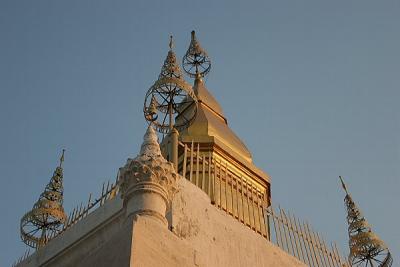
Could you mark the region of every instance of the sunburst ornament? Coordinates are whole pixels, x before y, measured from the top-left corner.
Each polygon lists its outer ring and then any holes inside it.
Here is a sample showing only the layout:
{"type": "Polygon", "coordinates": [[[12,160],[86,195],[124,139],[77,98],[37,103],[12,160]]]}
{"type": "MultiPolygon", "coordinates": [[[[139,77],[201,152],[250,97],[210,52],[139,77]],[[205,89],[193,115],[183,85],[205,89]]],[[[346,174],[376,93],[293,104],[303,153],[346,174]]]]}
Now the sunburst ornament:
{"type": "Polygon", "coordinates": [[[194,30],[191,33],[191,41],[188,49],[186,53],[183,58],[182,62],[183,68],[188,75],[193,78],[203,77],[207,75],[211,68],[211,61],[207,53],[201,46],[197,39],[194,30]]]}
{"type": "Polygon", "coordinates": [[[143,109],[145,118],[148,122],[152,124],[157,131],[164,134],[169,133],[174,128],[180,131],[189,126],[196,116],[197,110],[197,99],[191,87],[184,79],[175,55],[173,51],[173,40],[171,35],[169,46],[169,51],[162,67],[157,81],[151,86],[146,95],[143,109]]]}
{"type": "Polygon", "coordinates": [[[20,227],[21,239],[27,245],[33,248],[39,248],[45,245],[48,241],[50,236],[53,236],[60,231],[67,218],[63,208],[63,173],[62,164],[64,160],[64,154],[65,150],[63,150],[60,160],[59,166],[56,168],[50,181],[47,185],[44,191],[40,196],[38,201],[34,205],[31,211],[27,212],[21,219],[20,227]]]}
{"type": "Polygon", "coordinates": [[[347,211],[348,230],[350,251],[348,259],[351,266],[364,267],[370,266],[373,267],[387,267],[391,266],[393,261],[388,248],[382,240],[372,231],[370,226],[358,207],[354,202],[341,176],[339,176],[343,188],[346,194],[344,200],[347,211]]]}

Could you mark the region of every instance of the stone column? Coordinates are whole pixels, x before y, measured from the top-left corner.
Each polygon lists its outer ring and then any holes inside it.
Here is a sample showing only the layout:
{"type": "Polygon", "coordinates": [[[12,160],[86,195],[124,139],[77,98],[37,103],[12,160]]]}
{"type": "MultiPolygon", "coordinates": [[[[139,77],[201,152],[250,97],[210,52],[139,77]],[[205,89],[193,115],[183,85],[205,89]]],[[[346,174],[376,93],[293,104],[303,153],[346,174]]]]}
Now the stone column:
{"type": "Polygon", "coordinates": [[[133,159],[129,159],[124,167],[120,169],[121,192],[127,217],[136,214],[142,216],[148,216],[158,221],[167,227],[167,221],[165,217],[167,209],[171,202],[173,196],[176,191],[176,184],[179,176],[175,171],[173,164],[167,161],[161,154],[160,148],[157,140],[157,136],[151,125],[144,136],[144,140],[139,155],[133,159]]]}

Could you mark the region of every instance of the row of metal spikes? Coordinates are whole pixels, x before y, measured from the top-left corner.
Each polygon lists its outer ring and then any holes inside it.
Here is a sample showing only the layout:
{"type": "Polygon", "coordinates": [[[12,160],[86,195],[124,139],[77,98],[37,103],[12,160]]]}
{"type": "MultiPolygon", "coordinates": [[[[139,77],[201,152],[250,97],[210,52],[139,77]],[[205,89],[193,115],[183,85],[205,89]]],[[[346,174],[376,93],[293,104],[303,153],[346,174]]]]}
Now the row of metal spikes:
{"type": "Polygon", "coordinates": [[[328,267],[339,267],[348,266],[348,264],[341,256],[335,243],[331,243],[331,248],[328,248],[325,241],[319,233],[312,231],[309,223],[302,223],[297,219],[279,207],[279,213],[275,214],[271,205],[268,209],[264,208],[266,203],[265,192],[261,192],[252,182],[240,176],[236,175],[234,171],[230,169],[228,165],[216,159],[212,158],[211,154],[205,155],[200,155],[199,144],[192,143],[189,145],[178,143],[183,149],[182,159],[180,161],[179,172],[188,180],[204,191],[210,196],[212,204],[214,205],[264,237],[273,242],[279,247],[295,257],[309,266],[328,267]],[[271,238],[271,233],[270,224],[273,224],[273,228],[274,238],[271,238]]]}
{"type": "Polygon", "coordinates": [[[348,266],[348,264],[340,255],[336,243],[331,243],[331,248],[328,248],[324,239],[318,232],[312,230],[308,222],[300,222],[300,220],[288,212],[285,212],[282,208],[278,207],[280,213],[275,213],[271,205],[266,211],[268,216],[272,221],[273,225],[274,238],[273,242],[288,253],[310,266],[333,267],[337,267],[348,266]]]}
{"type": "Polygon", "coordinates": [[[27,249],[23,255],[12,264],[12,267],[15,267],[16,266],[23,261],[29,257],[31,253],[31,249],[29,249],[31,248],[27,249]]]}
{"type": "Polygon", "coordinates": [[[92,200],[92,193],[89,194],[89,198],[85,206],[82,202],[75,207],[69,215],[67,221],[63,226],[62,230],[53,236],[52,238],[63,232],[76,223],[80,220],[86,217],[91,211],[96,209],[98,206],[102,206],[108,199],[113,198],[117,194],[118,186],[118,175],[114,183],[107,182],[107,186],[103,182],[101,194],[97,199],[92,200]]]}

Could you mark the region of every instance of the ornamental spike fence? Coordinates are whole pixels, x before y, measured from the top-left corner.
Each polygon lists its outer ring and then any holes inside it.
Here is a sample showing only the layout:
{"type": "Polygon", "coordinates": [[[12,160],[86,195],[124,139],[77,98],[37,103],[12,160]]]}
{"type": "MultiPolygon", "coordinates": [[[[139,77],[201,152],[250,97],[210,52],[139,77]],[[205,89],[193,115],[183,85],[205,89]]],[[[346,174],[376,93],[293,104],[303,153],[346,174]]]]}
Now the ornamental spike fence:
{"type": "MultiPolygon", "coordinates": [[[[292,214],[279,207],[275,210],[271,205],[267,207],[268,203],[265,191],[261,190],[252,180],[239,175],[225,162],[212,156],[210,152],[200,153],[200,145],[193,142],[189,145],[180,142],[179,147],[182,152],[179,158],[178,173],[209,195],[212,204],[239,222],[248,227],[291,255],[309,266],[324,267],[340,267],[349,266],[340,254],[335,243],[326,244],[325,239],[317,232],[313,230],[307,222],[302,222],[292,214]]],[[[119,192],[118,174],[114,182],[103,183],[100,196],[94,199],[90,193],[87,203],[81,203],[75,207],[69,216],[61,231],[47,237],[48,241],[60,235],[99,207],[115,197],[119,192]]],[[[14,265],[29,257],[30,251],[24,254],[14,265]]]]}

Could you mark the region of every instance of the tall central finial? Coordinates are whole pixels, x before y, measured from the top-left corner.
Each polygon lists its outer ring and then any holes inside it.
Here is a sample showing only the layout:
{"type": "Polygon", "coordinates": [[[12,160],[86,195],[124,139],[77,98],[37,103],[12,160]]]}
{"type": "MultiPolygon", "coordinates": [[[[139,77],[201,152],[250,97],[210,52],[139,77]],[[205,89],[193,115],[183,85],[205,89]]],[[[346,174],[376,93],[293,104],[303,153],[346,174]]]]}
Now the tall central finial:
{"type": "Polygon", "coordinates": [[[146,120],[159,132],[165,134],[170,133],[174,128],[179,131],[189,126],[189,125],[193,120],[197,111],[197,99],[190,85],[185,81],[173,50],[174,44],[172,35],[170,36],[168,45],[169,47],[169,51],[161,69],[161,72],[157,80],[148,91],[145,98],[144,109],[144,115],[146,120]],[[192,107],[193,112],[187,113],[182,112],[191,107],[192,107]]]}
{"type": "Polygon", "coordinates": [[[183,58],[182,62],[183,68],[188,75],[193,78],[199,79],[202,77],[206,76],[209,72],[211,68],[211,61],[207,53],[200,45],[197,39],[194,30],[191,33],[191,41],[188,49],[186,53],[183,58]]]}
{"type": "Polygon", "coordinates": [[[351,266],[372,266],[387,267],[391,266],[393,261],[390,253],[387,247],[381,239],[376,234],[372,232],[371,227],[366,220],[358,207],[354,202],[348,191],[346,186],[341,176],[339,176],[342,186],[346,193],[344,201],[347,209],[347,214],[349,242],[350,253],[348,257],[351,266]]]}
{"type": "Polygon", "coordinates": [[[169,50],[166,58],[160,72],[159,79],[166,77],[172,77],[180,79],[182,79],[182,73],[176,58],[176,56],[173,50],[174,45],[172,36],[171,34],[170,39],[168,46],[169,46],[169,50]]]}

